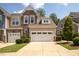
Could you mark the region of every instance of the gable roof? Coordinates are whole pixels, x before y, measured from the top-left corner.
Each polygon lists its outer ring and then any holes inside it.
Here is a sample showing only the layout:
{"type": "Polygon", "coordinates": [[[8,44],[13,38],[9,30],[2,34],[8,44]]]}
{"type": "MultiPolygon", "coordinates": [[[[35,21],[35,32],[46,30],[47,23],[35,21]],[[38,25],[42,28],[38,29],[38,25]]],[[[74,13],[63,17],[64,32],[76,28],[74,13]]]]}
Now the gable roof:
{"type": "Polygon", "coordinates": [[[70,12],[69,16],[74,17],[79,17],[79,12],[70,12]]]}
{"type": "Polygon", "coordinates": [[[32,10],[37,14],[35,15],[39,16],[39,14],[36,9],[33,8],[32,4],[30,4],[20,13],[23,13],[28,10],[32,10]]]}
{"type": "Polygon", "coordinates": [[[4,12],[5,15],[9,16],[10,14],[10,13],[1,7],[0,6],[0,10],[3,12],[4,12]]]}
{"type": "Polygon", "coordinates": [[[32,4],[30,4],[23,10],[22,14],[23,13],[27,10],[33,10],[35,12],[37,11],[33,8],[32,4]]]}
{"type": "Polygon", "coordinates": [[[74,22],[77,23],[79,23],[79,12],[72,12],[68,15],[72,17],[74,22]]]}

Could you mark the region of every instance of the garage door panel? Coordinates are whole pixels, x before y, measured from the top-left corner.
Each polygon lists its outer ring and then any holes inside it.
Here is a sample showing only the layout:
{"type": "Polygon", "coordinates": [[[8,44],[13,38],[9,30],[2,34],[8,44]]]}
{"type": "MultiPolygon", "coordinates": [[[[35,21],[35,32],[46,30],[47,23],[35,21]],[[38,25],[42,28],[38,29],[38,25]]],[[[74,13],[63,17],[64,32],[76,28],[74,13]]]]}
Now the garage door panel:
{"type": "Polygon", "coordinates": [[[8,33],[8,42],[13,43],[17,40],[15,39],[20,39],[20,33],[8,33]]]}
{"type": "Polygon", "coordinates": [[[38,31],[40,32],[31,32],[31,36],[31,41],[34,42],[51,42],[55,39],[52,38],[54,37],[53,32],[44,32],[38,31]],[[34,34],[32,34],[32,33],[36,33],[34,34]]]}

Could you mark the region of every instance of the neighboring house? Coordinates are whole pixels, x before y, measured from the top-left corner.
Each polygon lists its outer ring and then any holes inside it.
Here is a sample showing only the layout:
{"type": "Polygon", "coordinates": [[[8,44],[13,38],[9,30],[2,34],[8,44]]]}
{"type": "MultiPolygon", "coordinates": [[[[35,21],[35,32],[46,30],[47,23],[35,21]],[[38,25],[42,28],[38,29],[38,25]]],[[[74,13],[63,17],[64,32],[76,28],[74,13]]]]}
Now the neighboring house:
{"type": "Polygon", "coordinates": [[[79,12],[72,12],[68,15],[72,17],[75,29],[75,31],[79,33],[79,12]]]}
{"type": "MultiPolygon", "coordinates": [[[[68,15],[72,17],[74,27],[74,31],[78,33],[79,33],[79,12],[72,12],[68,15]]],[[[60,21],[57,26],[56,30],[56,34],[59,35],[60,35],[62,30],[64,27],[65,20],[64,19],[60,21]]]]}
{"type": "Polygon", "coordinates": [[[8,19],[10,15],[7,11],[0,7],[0,41],[4,41],[8,40],[4,38],[7,38],[6,30],[7,28],[7,19],[8,19]]]}
{"type": "Polygon", "coordinates": [[[64,20],[60,20],[57,26],[56,30],[56,34],[57,36],[61,36],[63,28],[64,28],[64,23],[65,21],[64,20]]]}
{"type": "Polygon", "coordinates": [[[24,34],[28,34],[31,39],[32,42],[50,42],[54,41],[54,37],[56,32],[56,26],[52,20],[50,18],[46,17],[40,17],[38,12],[37,14],[37,12],[30,4],[27,8],[26,7],[22,13],[15,13],[11,14],[6,11],[2,8],[0,8],[0,41],[7,42],[15,42],[16,39],[20,39],[22,35],[23,36],[24,34]]]}

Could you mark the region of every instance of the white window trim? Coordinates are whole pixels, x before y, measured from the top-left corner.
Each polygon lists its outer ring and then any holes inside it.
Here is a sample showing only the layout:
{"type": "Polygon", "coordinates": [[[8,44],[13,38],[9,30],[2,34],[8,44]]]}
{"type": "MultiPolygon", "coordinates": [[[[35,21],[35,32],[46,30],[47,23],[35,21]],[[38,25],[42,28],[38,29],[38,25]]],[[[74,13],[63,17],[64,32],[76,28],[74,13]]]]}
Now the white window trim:
{"type": "MultiPolygon", "coordinates": [[[[2,15],[0,15],[1,19],[2,23],[4,21],[2,19],[3,19],[2,15]]],[[[3,25],[4,24],[0,25],[3,26],[3,25]]]]}
{"type": "Polygon", "coordinates": [[[35,19],[35,15],[30,15],[30,24],[34,24],[35,24],[35,19]],[[33,17],[34,18],[33,22],[34,21],[33,23],[31,21],[31,17],[33,17]]]}
{"type": "MultiPolygon", "coordinates": [[[[13,18],[12,16],[11,25],[14,26],[20,26],[20,21],[20,17],[18,16],[14,16],[13,18]],[[17,20],[19,23],[18,25],[14,25],[13,23],[13,19],[16,18],[19,20],[17,20]]],[[[15,20],[16,20],[16,19],[15,19],[15,20]]]]}
{"type": "Polygon", "coordinates": [[[78,34],[79,32],[79,25],[78,27],[78,34]]]}
{"type": "Polygon", "coordinates": [[[50,19],[42,19],[42,24],[50,24],[51,23],[50,19]],[[48,22],[43,22],[46,20],[48,20],[48,22]]]}
{"type": "Polygon", "coordinates": [[[29,17],[30,16],[26,15],[24,17],[24,24],[29,24],[29,17]],[[27,23],[25,22],[26,18],[25,20],[26,16],[28,18],[27,23]]]}
{"type": "Polygon", "coordinates": [[[0,15],[1,19],[2,21],[2,15],[0,15]]]}

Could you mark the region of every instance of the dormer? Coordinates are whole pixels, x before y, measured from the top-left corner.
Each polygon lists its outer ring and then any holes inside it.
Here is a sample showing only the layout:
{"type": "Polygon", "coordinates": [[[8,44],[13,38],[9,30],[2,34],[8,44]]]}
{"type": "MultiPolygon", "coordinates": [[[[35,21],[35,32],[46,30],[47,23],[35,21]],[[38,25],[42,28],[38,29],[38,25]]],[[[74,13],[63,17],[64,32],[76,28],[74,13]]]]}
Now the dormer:
{"type": "Polygon", "coordinates": [[[43,17],[42,20],[42,24],[51,24],[51,19],[46,17],[43,17]]]}
{"type": "Polygon", "coordinates": [[[23,24],[36,24],[37,22],[37,13],[35,9],[33,8],[31,4],[27,6],[24,10],[22,14],[23,14],[23,24]]]}

